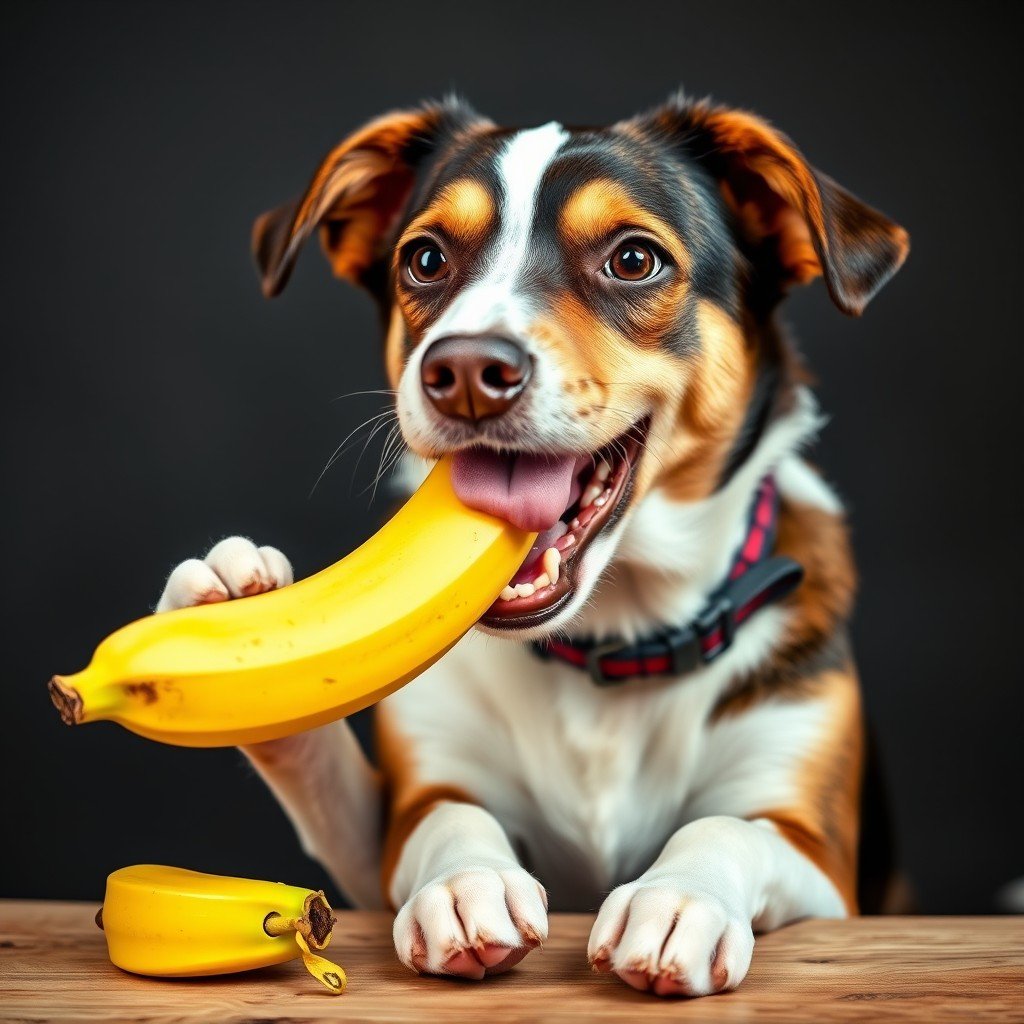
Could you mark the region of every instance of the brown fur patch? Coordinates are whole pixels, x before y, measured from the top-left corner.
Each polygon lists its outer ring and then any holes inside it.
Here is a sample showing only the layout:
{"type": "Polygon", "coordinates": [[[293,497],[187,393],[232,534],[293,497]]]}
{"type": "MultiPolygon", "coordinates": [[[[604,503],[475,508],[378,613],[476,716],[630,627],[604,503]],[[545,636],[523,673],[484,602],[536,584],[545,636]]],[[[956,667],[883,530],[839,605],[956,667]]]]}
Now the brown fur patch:
{"type": "MultiPolygon", "coordinates": [[[[532,334],[550,355],[567,383],[565,399],[572,402],[574,414],[588,423],[594,449],[606,444],[625,431],[649,409],[675,408],[683,391],[685,370],[680,361],[658,347],[643,347],[636,345],[602,320],[587,304],[570,290],[555,296],[544,315],[535,320],[531,326],[532,334]]],[[[639,497],[656,471],[662,457],[656,431],[652,429],[649,445],[653,452],[642,461],[640,473],[634,482],[634,493],[639,497]]]]}
{"type": "Polygon", "coordinates": [[[784,603],[791,610],[784,640],[783,658],[810,652],[829,639],[847,620],[851,612],[856,589],[856,572],[845,519],[822,509],[784,500],[780,507],[776,548],[778,554],[791,557],[805,568],[804,582],[784,603]]]}
{"type": "Polygon", "coordinates": [[[336,275],[358,284],[363,273],[383,254],[381,248],[412,187],[413,171],[403,160],[406,149],[411,140],[427,137],[444,115],[440,107],[429,106],[414,110],[392,112],[374,120],[345,139],[321,162],[302,198],[259,216],[253,228],[253,249],[262,272],[263,291],[268,298],[282,290],[300,249],[310,235],[319,228],[322,247],[336,275]]]}
{"type": "Polygon", "coordinates": [[[400,380],[406,354],[408,337],[406,321],[401,306],[397,303],[392,305],[385,341],[385,367],[390,387],[397,390],[400,380]]]}
{"type": "Polygon", "coordinates": [[[822,643],[820,647],[803,655],[793,654],[785,658],[774,657],[769,663],[743,677],[723,694],[710,712],[708,720],[712,724],[723,718],[742,714],[766,698],[800,699],[811,696],[815,692],[816,680],[823,672],[836,670],[845,671],[852,667],[852,659],[846,634],[842,632],[822,643]]]}
{"type": "Polygon", "coordinates": [[[823,273],[815,246],[815,239],[825,239],[825,222],[818,186],[809,167],[794,146],[757,116],[738,110],[716,110],[707,116],[705,123],[723,151],[738,156],[743,166],[735,168],[731,179],[723,182],[723,195],[736,213],[739,225],[755,243],[771,236],[777,240],[779,260],[793,282],[803,283],[823,273]]]}
{"type": "Polygon", "coordinates": [[[425,232],[441,229],[449,238],[466,245],[472,245],[479,242],[494,226],[496,218],[496,210],[493,198],[490,193],[480,182],[470,178],[461,178],[450,183],[431,202],[428,207],[419,213],[405,229],[397,245],[399,249],[425,232]]]}
{"type": "Polygon", "coordinates": [[[700,301],[697,314],[702,349],[689,363],[689,377],[674,428],[671,443],[666,446],[672,457],[658,483],[668,497],[678,501],[695,501],[705,498],[714,491],[743,420],[753,387],[757,365],[757,348],[748,342],[740,326],[712,302],[700,301]]]}
{"type": "Polygon", "coordinates": [[[553,300],[547,313],[532,324],[534,336],[548,349],[561,369],[577,415],[595,427],[594,448],[609,441],[641,416],[645,409],[655,410],[646,453],[634,482],[635,500],[640,500],[651,486],[661,486],[669,498],[683,502],[705,498],[715,490],[744,418],[757,373],[758,347],[720,307],[703,299],[697,304],[697,319],[702,347],[695,355],[684,360],[657,347],[642,348],[608,325],[573,292],[564,292],[553,300]]]}
{"type": "Polygon", "coordinates": [[[775,251],[766,298],[775,303],[790,284],[803,283],[823,273],[833,299],[844,312],[858,316],[875,293],[901,266],[910,250],[907,232],[815,170],[788,138],[759,117],[747,112],[699,102],[670,104],[655,115],[652,122],[660,134],[683,134],[699,154],[699,158],[719,181],[723,197],[735,213],[738,229],[761,259],[767,247],[775,251]]]}
{"type": "Polygon", "coordinates": [[[669,224],[634,201],[624,185],[611,179],[602,178],[588,182],[571,195],[564,205],[559,218],[559,232],[571,243],[582,248],[601,244],[617,231],[630,228],[646,231],[661,244],[684,274],[688,272],[691,264],[690,256],[683,242],[669,224]]]}
{"type": "Polygon", "coordinates": [[[754,672],[740,679],[718,702],[711,713],[711,720],[743,712],[763,698],[782,694],[795,697],[813,690],[815,677],[825,671],[852,671],[852,660],[844,629],[852,608],[856,587],[856,576],[847,528],[843,517],[808,505],[783,500],[780,505],[775,554],[791,557],[804,567],[804,582],[780,605],[788,611],[785,630],[780,644],[768,661],[754,672]]]}
{"type": "Polygon", "coordinates": [[[849,913],[857,914],[857,850],[859,834],[859,806],[864,750],[862,714],[858,682],[855,673],[851,670],[824,672],[812,680],[815,699],[829,703],[828,729],[820,741],[803,759],[798,774],[796,796],[791,806],[765,809],[749,817],[770,819],[786,839],[816,865],[836,886],[849,913]]]}
{"type": "Polygon", "coordinates": [[[296,216],[296,224],[322,221],[321,241],[334,272],[338,277],[355,278],[378,256],[377,246],[388,225],[398,212],[411,184],[411,172],[401,163],[400,154],[410,139],[429,132],[434,118],[426,111],[404,111],[387,115],[372,122],[352,135],[332,151],[317,171],[296,216]]]}

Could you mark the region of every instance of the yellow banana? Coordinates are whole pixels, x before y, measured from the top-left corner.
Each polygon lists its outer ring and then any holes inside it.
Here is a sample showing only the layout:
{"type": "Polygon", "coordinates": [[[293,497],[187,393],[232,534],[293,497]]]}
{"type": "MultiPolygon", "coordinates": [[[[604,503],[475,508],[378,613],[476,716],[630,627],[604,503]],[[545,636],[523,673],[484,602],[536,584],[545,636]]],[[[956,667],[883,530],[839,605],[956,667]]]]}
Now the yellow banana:
{"type": "Polygon", "coordinates": [[[483,614],[527,555],[535,536],[460,503],[451,486],[449,460],[441,460],[415,494],[381,530],[342,561],[294,585],[254,597],[169,612],[141,619],[118,630],[100,644],[87,668],[74,675],[53,677],[49,685],[52,700],[68,725],[110,719],[147,738],[185,746],[219,746],[258,742],[306,730],[363,709],[408,682],[446,652],[483,614]]]}
{"type": "Polygon", "coordinates": [[[161,865],[138,865],[119,869],[108,876],[104,901],[96,920],[104,932],[111,961],[123,970],[144,975],[175,977],[230,973],[278,964],[301,956],[310,973],[332,992],[342,993],[347,981],[343,970],[310,950],[324,950],[330,942],[334,921],[330,907],[322,892],[276,883],[214,875],[161,865]]]}

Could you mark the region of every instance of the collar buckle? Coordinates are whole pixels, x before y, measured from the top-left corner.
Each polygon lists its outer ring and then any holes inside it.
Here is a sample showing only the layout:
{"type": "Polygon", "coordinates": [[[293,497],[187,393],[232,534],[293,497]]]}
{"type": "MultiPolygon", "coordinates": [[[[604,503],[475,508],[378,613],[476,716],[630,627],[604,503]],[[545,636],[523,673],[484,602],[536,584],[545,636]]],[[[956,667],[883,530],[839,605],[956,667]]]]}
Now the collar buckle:
{"type": "Polygon", "coordinates": [[[672,675],[681,675],[689,673],[697,669],[703,660],[699,636],[692,623],[680,627],[676,627],[665,630],[662,634],[663,643],[667,646],[672,675]]]}
{"type": "Polygon", "coordinates": [[[622,683],[626,677],[610,677],[605,674],[601,664],[601,659],[608,655],[618,653],[628,646],[621,640],[608,640],[599,643],[595,642],[586,650],[586,669],[593,683],[598,686],[606,687],[622,683]]]}
{"type": "Polygon", "coordinates": [[[701,641],[711,641],[705,650],[702,642],[697,646],[703,653],[703,659],[709,661],[731,647],[736,632],[735,609],[731,600],[726,595],[717,595],[705,606],[693,621],[693,627],[701,641]]]}

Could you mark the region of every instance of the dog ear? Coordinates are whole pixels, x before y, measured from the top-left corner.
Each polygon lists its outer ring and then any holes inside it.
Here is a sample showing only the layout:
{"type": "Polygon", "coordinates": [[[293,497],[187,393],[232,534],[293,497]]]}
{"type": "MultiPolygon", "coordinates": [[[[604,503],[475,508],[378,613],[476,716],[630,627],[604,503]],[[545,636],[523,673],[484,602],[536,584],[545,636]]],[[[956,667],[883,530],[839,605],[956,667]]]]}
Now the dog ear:
{"type": "Polygon", "coordinates": [[[417,167],[434,150],[440,139],[485,121],[460,101],[452,100],[387,114],[365,125],[333,149],[321,163],[302,197],[261,215],[254,224],[252,243],[265,297],[277,296],[287,282],[301,248],[315,229],[319,228],[322,246],[336,276],[360,284],[366,271],[384,255],[386,239],[412,192],[417,167]]]}
{"type": "Polygon", "coordinates": [[[680,97],[641,120],[646,127],[668,135],[717,180],[724,199],[733,212],[743,250],[763,279],[758,284],[769,289],[768,301],[777,300],[791,284],[804,283],[822,273],[834,303],[848,315],[859,315],[870,300],[897,271],[909,253],[909,236],[904,229],[864,203],[808,163],[793,143],[784,135],[753,114],[680,97]]]}

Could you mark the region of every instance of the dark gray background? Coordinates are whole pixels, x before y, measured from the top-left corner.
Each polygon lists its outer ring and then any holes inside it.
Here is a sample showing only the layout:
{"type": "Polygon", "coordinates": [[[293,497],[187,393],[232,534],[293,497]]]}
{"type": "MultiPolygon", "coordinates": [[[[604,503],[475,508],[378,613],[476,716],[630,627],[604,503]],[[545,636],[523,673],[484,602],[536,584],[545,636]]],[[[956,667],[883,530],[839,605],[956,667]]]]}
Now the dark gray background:
{"type": "Polygon", "coordinates": [[[1021,745],[1019,399],[1021,377],[1017,40],[1013,5],[631,4],[30,3],[6,8],[3,36],[3,576],[2,896],[97,898],[110,869],[146,860],[321,886],[324,872],[301,855],[283,815],[235,750],[189,751],[152,744],[108,723],[72,731],[60,726],[44,692],[48,675],[82,667],[101,636],[151,607],[170,566],[233,531],[285,549],[302,575],[331,562],[374,529],[381,506],[363,492],[379,455],[373,445],[356,472],[353,452],[306,497],[337,441],[379,406],[376,397],[331,401],[341,393],[383,386],[374,312],[368,299],[332,280],[323,261],[308,253],[283,299],[261,300],[247,250],[253,216],[299,191],[321,155],[351,129],[380,111],[456,88],[499,122],[606,122],[658,101],[677,85],[758,110],[789,133],[817,165],[910,229],[914,248],[908,265],[858,323],[835,312],[820,285],[796,296],[786,312],[820,380],[819,397],[832,418],[814,455],[848,500],[864,583],[854,630],[867,700],[886,759],[905,860],[927,911],[988,911],[998,885],[1024,872],[1020,825],[1021,745]]]}

